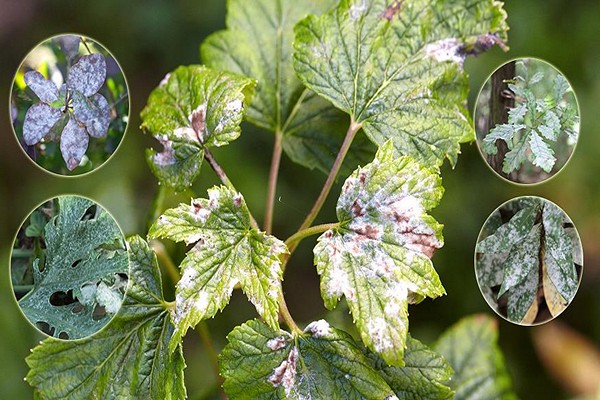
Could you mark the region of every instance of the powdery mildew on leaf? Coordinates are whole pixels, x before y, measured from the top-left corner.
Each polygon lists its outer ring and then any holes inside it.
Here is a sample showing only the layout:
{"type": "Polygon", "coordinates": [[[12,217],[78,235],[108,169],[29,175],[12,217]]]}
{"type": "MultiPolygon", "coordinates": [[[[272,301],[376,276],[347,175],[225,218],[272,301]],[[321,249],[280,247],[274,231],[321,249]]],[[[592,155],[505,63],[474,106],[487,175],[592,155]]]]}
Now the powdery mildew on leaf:
{"type": "Polygon", "coordinates": [[[83,338],[96,332],[108,323],[120,305],[123,297],[124,288],[115,286],[107,288],[118,282],[117,273],[128,274],[128,257],[124,245],[109,256],[101,250],[101,246],[114,243],[118,244],[123,241],[122,233],[114,220],[105,210],[98,206],[95,214],[88,219],[83,218],[87,210],[95,204],[89,200],[75,196],[60,196],[58,200],[58,213],[45,225],[44,236],[46,244],[44,268],[40,271],[38,259],[34,264],[34,288],[18,302],[22,310],[32,323],[46,322],[58,338],[61,333],[68,335],[69,339],[83,338]],[[106,289],[115,292],[111,304],[106,309],[106,315],[98,319],[92,317],[97,305],[107,306],[101,303],[96,296],[97,287],[103,282],[108,285],[106,289]],[[52,305],[51,298],[54,294],[69,291],[73,292],[73,298],[80,301],[66,305],[52,305]],[[83,307],[78,313],[73,310],[83,307]]]}
{"type": "Polygon", "coordinates": [[[507,33],[506,15],[499,2],[488,0],[471,0],[467,2],[446,2],[435,4],[425,0],[344,0],[334,9],[320,16],[310,15],[295,26],[294,66],[302,82],[336,107],[350,115],[353,120],[362,126],[367,136],[379,146],[391,138],[397,150],[402,154],[411,156],[429,165],[440,165],[447,157],[452,165],[456,163],[461,143],[474,140],[474,134],[466,104],[468,83],[461,64],[466,56],[484,51],[495,44],[503,45],[507,33]]]}
{"type": "Polygon", "coordinates": [[[40,72],[36,71],[29,71],[24,74],[24,80],[26,84],[38,97],[42,102],[47,103],[51,103],[58,100],[59,96],[58,89],[54,83],[46,79],[40,72]]]}
{"type": "Polygon", "coordinates": [[[94,95],[102,86],[106,78],[106,62],[104,56],[98,53],[81,56],[77,62],[69,69],[67,77],[67,85],[68,89],[80,92],[87,97],[94,95]]]}
{"type": "Polygon", "coordinates": [[[181,66],[166,76],[151,94],[146,105],[141,114],[143,122],[142,129],[156,137],[164,148],[161,153],[148,148],[146,155],[150,167],[160,182],[178,190],[183,190],[191,185],[198,175],[203,161],[205,147],[223,146],[238,138],[240,134],[240,124],[243,118],[245,98],[253,91],[254,84],[252,80],[235,74],[216,71],[199,65],[181,66]]]}
{"type": "Polygon", "coordinates": [[[479,400],[483,399],[516,400],[516,396],[512,391],[510,378],[506,369],[504,360],[498,345],[498,333],[497,322],[489,316],[481,314],[462,319],[443,334],[433,348],[444,357],[454,370],[454,374],[447,384],[455,391],[454,400],[479,400]]]}
{"type": "Polygon", "coordinates": [[[79,165],[87,149],[89,141],[89,137],[84,127],[79,124],[74,118],[69,118],[69,119],[61,135],[60,144],[60,148],[62,156],[69,170],[72,170],[79,165]]]}
{"type": "Polygon", "coordinates": [[[47,339],[36,346],[26,360],[31,369],[26,378],[27,382],[37,390],[43,399],[53,400],[74,399],[154,399],[177,400],[186,398],[183,371],[185,364],[180,345],[175,352],[168,351],[168,344],[174,329],[163,297],[160,271],[154,254],[145,241],[136,236],[128,239],[131,256],[131,272],[127,292],[120,310],[113,320],[98,334],[83,340],[69,342],[47,339]]]}
{"type": "Polygon", "coordinates": [[[23,126],[23,138],[26,144],[31,146],[39,142],[43,137],[47,135],[55,124],[60,120],[62,113],[58,110],[45,103],[38,103],[31,106],[26,113],[23,126]]]}
{"type": "Polygon", "coordinates": [[[309,325],[303,334],[293,336],[286,332],[272,329],[258,320],[252,320],[234,329],[228,336],[228,343],[220,356],[221,373],[225,380],[223,388],[231,399],[321,399],[344,400],[375,399],[397,399],[396,395],[383,378],[374,368],[372,362],[348,334],[329,326],[325,329],[326,321],[317,321],[309,325]]]}
{"type": "Polygon", "coordinates": [[[441,225],[425,212],[437,205],[443,192],[437,171],[427,169],[408,157],[397,158],[392,143],[388,142],[381,147],[372,163],[356,171],[345,182],[337,206],[337,213],[340,224],[338,228],[327,231],[320,237],[314,251],[317,270],[321,277],[321,293],[327,308],[333,309],[343,294],[345,296],[364,343],[372,350],[380,354],[388,364],[401,365],[408,329],[408,304],[413,298],[436,297],[445,293],[430,259],[436,249],[442,247],[441,225]]]}
{"type": "Polygon", "coordinates": [[[172,341],[172,347],[176,346],[189,328],[194,326],[200,321],[213,316],[227,305],[234,288],[238,283],[258,312],[271,327],[278,328],[278,299],[281,294],[282,270],[280,260],[283,255],[287,254],[287,249],[284,243],[251,227],[249,211],[242,195],[222,186],[209,189],[209,199],[193,199],[190,205],[183,205],[166,211],[150,229],[149,236],[155,238],[167,238],[195,245],[187,254],[181,265],[182,277],[176,287],[176,306],[173,312],[173,318],[176,328],[172,341]]]}

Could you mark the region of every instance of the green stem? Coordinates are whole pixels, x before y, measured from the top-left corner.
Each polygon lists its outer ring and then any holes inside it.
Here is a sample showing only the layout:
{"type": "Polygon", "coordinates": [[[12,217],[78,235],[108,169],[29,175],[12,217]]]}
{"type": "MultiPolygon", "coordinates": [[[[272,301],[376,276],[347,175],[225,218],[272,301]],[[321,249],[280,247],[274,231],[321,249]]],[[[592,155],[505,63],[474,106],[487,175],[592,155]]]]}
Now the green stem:
{"type": "Polygon", "coordinates": [[[180,280],[180,273],[178,269],[167,252],[165,247],[163,243],[153,239],[150,243],[151,246],[156,255],[159,262],[165,269],[171,281],[175,284],[180,280]]]}
{"type": "Polygon", "coordinates": [[[92,52],[89,47],[86,41],[82,36],[81,38],[81,42],[84,46],[90,55],[92,54],[92,52]]]}
{"type": "Polygon", "coordinates": [[[34,253],[33,249],[16,248],[12,250],[11,257],[20,258],[28,258],[34,253]]]}
{"type": "Polygon", "coordinates": [[[327,231],[327,230],[336,228],[340,226],[340,222],[336,223],[332,223],[313,226],[299,231],[294,234],[288,238],[285,243],[289,250],[291,248],[295,249],[300,242],[304,239],[311,236],[327,231]]]}
{"type": "Polygon", "coordinates": [[[272,229],[274,208],[278,175],[282,151],[282,140],[283,136],[281,132],[276,132],[271,165],[270,169],[266,205],[264,225],[264,229],[267,234],[271,234],[272,229]]]}
{"type": "MultiPolygon", "coordinates": [[[[204,150],[204,156],[207,161],[217,176],[223,184],[233,191],[238,192],[237,190],[220,165],[215,159],[211,152],[206,148],[204,150]]],[[[259,229],[258,225],[254,217],[250,213],[250,220],[252,228],[259,229]]]]}
{"type": "Polygon", "coordinates": [[[207,325],[205,321],[200,321],[196,327],[196,331],[197,331],[202,342],[206,350],[211,363],[211,367],[215,376],[217,380],[218,390],[220,396],[222,400],[227,400],[227,397],[224,392],[222,388],[223,383],[223,379],[219,373],[219,369],[218,354],[214,347],[211,335],[207,325]]]}
{"type": "Polygon", "coordinates": [[[361,129],[361,124],[357,123],[352,120],[348,129],[341,147],[336,158],[319,196],[302,224],[297,231],[301,231],[308,228],[316,218],[328,196],[351,145],[356,134],[361,129]]]}
{"type": "Polygon", "coordinates": [[[287,306],[287,304],[283,295],[282,291],[278,300],[280,314],[287,325],[293,333],[301,334],[302,330],[298,326],[292,317],[287,306]]]}

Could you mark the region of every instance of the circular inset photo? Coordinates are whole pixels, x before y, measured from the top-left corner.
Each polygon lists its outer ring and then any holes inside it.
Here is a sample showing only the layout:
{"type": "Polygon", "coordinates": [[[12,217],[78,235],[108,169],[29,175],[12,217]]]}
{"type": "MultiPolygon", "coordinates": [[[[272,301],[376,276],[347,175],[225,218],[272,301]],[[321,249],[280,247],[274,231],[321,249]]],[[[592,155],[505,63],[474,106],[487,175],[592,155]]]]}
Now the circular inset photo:
{"type": "Polygon", "coordinates": [[[114,57],[99,43],[85,36],[73,34],[65,34],[50,38],[36,46],[24,59],[15,76],[11,92],[10,107],[13,128],[18,141],[29,158],[46,171],[65,176],[78,175],[92,171],[106,162],[118,147],[125,133],[129,112],[129,96],[127,84],[123,72],[114,57]]]}
{"type": "Polygon", "coordinates": [[[502,204],[486,220],[479,235],[475,251],[475,270],[478,284],[485,299],[491,308],[508,321],[522,325],[537,325],[550,321],[564,311],[574,298],[580,283],[583,265],[583,251],[581,241],[577,231],[571,220],[563,210],[553,203],[540,197],[519,197],[502,204]]]}
{"type": "Polygon", "coordinates": [[[80,339],[94,334],[107,324],[119,310],[126,290],[128,280],[129,260],[124,236],[114,218],[101,206],[86,198],[70,195],[63,195],[45,202],[32,211],[20,228],[15,238],[10,261],[10,273],[13,292],[23,314],[36,328],[47,335],[62,339],[80,339]]]}
{"type": "Polygon", "coordinates": [[[522,184],[534,184],[542,182],[557,174],[566,164],[571,156],[577,143],[580,123],[577,99],[570,84],[562,73],[549,63],[535,58],[522,58],[507,62],[492,73],[485,83],[480,92],[475,106],[474,119],[478,147],[483,158],[496,174],[512,182],[522,184]]]}

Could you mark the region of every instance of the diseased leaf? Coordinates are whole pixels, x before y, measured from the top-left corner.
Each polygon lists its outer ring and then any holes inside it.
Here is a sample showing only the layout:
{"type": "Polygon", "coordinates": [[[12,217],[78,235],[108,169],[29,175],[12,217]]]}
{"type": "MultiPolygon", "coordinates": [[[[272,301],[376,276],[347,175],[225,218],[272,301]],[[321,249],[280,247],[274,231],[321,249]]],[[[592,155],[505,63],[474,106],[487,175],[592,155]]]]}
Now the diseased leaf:
{"type": "Polygon", "coordinates": [[[513,149],[506,154],[503,163],[502,171],[508,174],[514,170],[518,170],[521,166],[527,159],[528,149],[529,151],[529,145],[527,140],[522,140],[514,145],[513,149]]]}
{"type": "MultiPolygon", "coordinates": [[[[251,2],[240,0],[228,0],[228,12],[226,24],[228,29],[209,36],[201,46],[201,57],[208,66],[241,74],[257,80],[257,90],[250,103],[246,117],[250,122],[283,136],[283,149],[293,161],[310,168],[316,168],[328,173],[341,145],[348,123],[348,117],[306,88],[296,76],[292,62],[293,26],[309,13],[320,14],[336,4],[335,0],[311,0],[299,2],[292,0],[262,0],[251,2]]],[[[356,143],[346,164],[354,168],[358,163],[370,161],[375,150],[366,139],[356,143]]]]}
{"type": "Polygon", "coordinates": [[[81,37],[77,35],[71,35],[65,34],[67,35],[61,35],[55,39],[59,42],[61,49],[67,58],[70,60],[74,59],[78,54],[81,41],[81,37]]]}
{"type": "Polygon", "coordinates": [[[74,118],[70,117],[61,135],[60,142],[60,148],[62,156],[69,170],[72,170],[80,164],[89,144],[89,137],[84,126],[81,126],[74,118]]]}
{"type": "Polygon", "coordinates": [[[59,121],[62,115],[61,111],[50,106],[44,103],[38,103],[31,106],[26,113],[23,125],[23,138],[26,144],[31,146],[41,141],[43,137],[47,135],[55,124],[59,121]]]}
{"type": "Polygon", "coordinates": [[[244,292],[255,306],[257,311],[272,328],[278,329],[278,300],[281,293],[282,272],[280,258],[288,252],[283,242],[252,227],[248,209],[242,195],[222,186],[209,189],[209,199],[194,199],[189,206],[183,204],[176,208],[167,210],[149,230],[149,238],[167,238],[195,245],[187,254],[181,265],[182,276],[177,285],[174,318],[175,329],[170,348],[176,348],[189,327],[193,327],[200,321],[213,316],[227,305],[235,285],[239,283],[244,292]]]}
{"type": "Polygon", "coordinates": [[[48,338],[35,348],[25,361],[31,369],[26,379],[36,390],[40,397],[47,400],[78,399],[182,399],[186,397],[183,372],[185,365],[180,345],[174,353],[168,351],[168,343],[174,329],[170,319],[168,307],[163,298],[161,278],[155,255],[141,238],[136,236],[128,240],[131,257],[131,272],[128,289],[119,313],[100,333],[83,340],[66,342],[48,338]]]}
{"type": "Polygon", "coordinates": [[[93,137],[98,138],[106,136],[110,122],[110,107],[105,97],[98,93],[95,94],[89,98],[87,98],[81,93],[77,91],[73,91],[71,94],[74,117],[82,124],[84,124],[90,136],[93,137]]]}
{"type": "Polygon", "coordinates": [[[532,163],[547,172],[551,171],[556,161],[553,150],[548,146],[536,132],[532,129],[529,142],[533,158],[532,163]]]}
{"type": "Polygon", "coordinates": [[[333,309],[342,295],[345,296],[364,343],[391,365],[402,365],[408,329],[408,303],[418,302],[425,297],[437,297],[445,293],[438,276],[430,260],[435,250],[443,246],[442,226],[425,212],[437,205],[443,193],[441,180],[436,171],[425,168],[408,156],[397,158],[392,142],[388,142],[381,147],[372,163],[355,171],[345,182],[337,206],[337,215],[341,225],[324,233],[319,239],[314,251],[317,270],[321,278],[321,293],[327,309],[333,309]]]}
{"type": "Polygon", "coordinates": [[[562,210],[550,202],[545,202],[542,216],[544,231],[545,252],[544,257],[545,266],[548,272],[548,276],[558,291],[565,300],[570,303],[576,293],[578,284],[578,277],[573,260],[573,249],[577,246],[571,239],[569,235],[563,227],[563,222],[569,219],[562,210]]]}
{"type": "Polygon", "coordinates": [[[441,164],[446,157],[454,166],[460,149],[459,143],[474,140],[474,134],[466,106],[468,84],[462,65],[466,56],[484,51],[495,44],[503,45],[506,35],[506,15],[499,2],[488,0],[471,0],[467,2],[447,2],[435,4],[424,0],[401,1],[381,0],[342,0],[337,8],[320,16],[310,15],[295,27],[294,53],[295,69],[304,84],[351,116],[352,120],[361,125],[370,139],[379,146],[391,138],[400,154],[410,155],[427,164],[441,164]]]}
{"type": "Polygon", "coordinates": [[[491,154],[497,154],[497,149],[495,144],[498,139],[501,139],[505,141],[510,150],[513,146],[513,139],[515,134],[520,130],[527,127],[524,125],[519,125],[501,124],[496,126],[484,137],[483,142],[483,149],[486,153],[491,154]]]}
{"type": "Polygon", "coordinates": [[[434,347],[435,351],[443,355],[454,370],[454,374],[448,384],[455,392],[454,400],[511,400],[516,398],[511,388],[511,381],[506,369],[503,358],[497,343],[498,333],[496,321],[485,315],[476,315],[463,319],[453,326],[442,335],[434,347]]]}
{"type": "Polygon", "coordinates": [[[407,341],[407,346],[404,359],[405,363],[404,367],[389,366],[386,362],[372,353],[369,357],[373,360],[375,369],[379,372],[394,391],[398,399],[403,400],[444,400],[453,398],[454,392],[444,383],[450,380],[454,371],[443,357],[409,335],[407,341]]]}
{"type": "MultiPolygon", "coordinates": [[[[58,200],[58,213],[45,225],[44,234],[46,245],[44,268],[39,269],[39,258],[34,263],[34,288],[19,301],[22,311],[32,323],[47,323],[56,337],[67,335],[69,339],[83,338],[96,332],[109,322],[114,314],[108,308],[103,316],[93,316],[95,307],[99,303],[97,299],[88,297],[88,302],[77,301],[67,305],[52,305],[51,297],[71,291],[74,299],[80,299],[83,287],[89,285],[96,287],[103,282],[123,298],[123,289],[116,274],[126,274],[128,270],[128,258],[123,241],[122,233],[113,218],[103,209],[96,205],[97,211],[88,219],[84,217],[89,208],[95,206],[93,202],[84,198],[73,196],[60,196],[58,200]],[[116,245],[115,250],[109,253],[101,248],[106,244],[116,245]],[[81,311],[74,310],[82,307],[81,311]]],[[[119,307],[112,307],[113,312],[119,307]]]]}
{"type": "Polygon", "coordinates": [[[51,103],[58,100],[59,98],[58,88],[56,86],[52,81],[46,79],[40,72],[36,71],[29,71],[24,74],[24,80],[26,84],[36,95],[42,102],[47,103],[51,103]]]}
{"type": "Polygon", "coordinates": [[[224,388],[230,399],[327,399],[338,400],[373,399],[398,400],[393,391],[373,368],[371,362],[362,352],[349,335],[330,326],[323,320],[314,322],[308,326],[303,334],[293,336],[284,331],[275,330],[254,319],[234,329],[228,336],[229,343],[224,349],[220,357],[221,374],[225,379],[224,388]]]}
{"type": "Polygon", "coordinates": [[[504,224],[497,229],[495,233],[485,238],[477,244],[477,252],[482,253],[493,253],[510,252],[513,246],[525,239],[534,225],[540,209],[539,205],[531,205],[524,208],[515,213],[508,223],[504,224]]]}
{"type": "Polygon", "coordinates": [[[165,78],[157,88],[151,93],[146,106],[142,111],[142,128],[160,140],[165,149],[161,154],[151,150],[147,153],[148,162],[152,163],[151,167],[161,182],[177,189],[182,190],[190,186],[199,173],[204,147],[224,146],[239,137],[246,96],[252,92],[254,83],[251,79],[225,72],[220,72],[198,65],[180,66],[165,78]],[[176,154],[172,149],[184,147],[186,151],[176,154]]]}
{"type": "Polygon", "coordinates": [[[106,79],[106,62],[104,56],[98,53],[81,56],[77,62],[69,69],[67,77],[67,86],[69,90],[81,92],[84,96],[89,97],[97,93],[104,83],[106,79]]]}

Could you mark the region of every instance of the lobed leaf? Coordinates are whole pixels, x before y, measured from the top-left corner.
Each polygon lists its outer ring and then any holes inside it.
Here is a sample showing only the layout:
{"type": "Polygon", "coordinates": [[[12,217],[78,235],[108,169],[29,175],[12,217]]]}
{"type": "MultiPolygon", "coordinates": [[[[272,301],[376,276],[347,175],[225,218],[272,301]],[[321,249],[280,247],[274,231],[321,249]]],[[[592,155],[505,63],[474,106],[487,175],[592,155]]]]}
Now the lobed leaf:
{"type": "Polygon", "coordinates": [[[496,321],[485,315],[476,315],[463,319],[446,331],[440,338],[434,347],[435,351],[443,355],[454,370],[454,374],[448,384],[455,392],[455,400],[511,400],[516,398],[511,388],[511,381],[506,369],[503,358],[497,343],[498,337],[498,330],[496,321]]]}
{"type": "Polygon", "coordinates": [[[321,293],[327,309],[333,309],[342,295],[346,297],[349,307],[364,343],[391,365],[402,365],[408,329],[408,303],[420,302],[425,296],[433,298],[446,293],[430,260],[435,250],[443,246],[442,226],[425,212],[437,205],[444,191],[437,171],[428,169],[408,157],[397,158],[392,142],[388,141],[377,153],[373,162],[355,171],[345,182],[337,206],[337,214],[341,225],[324,233],[319,239],[314,251],[316,267],[321,279],[321,293]]]}
{"type": "Polygon", "coordinates": [[[552,169],[557,159],[554,156],[554,151],[549,147],[535,130],[532,130],[530,134],[529,144],[531,149],[531,153],[533,158],[532,161],[533,164],[541,168],[545,171],[549,173],[552,169]]]}
{"type": "Polygon", "coordinates": [[[473,141],[474,134],[466,106],[468,83],[461,65],[467,55],[481,52],[496,44],[503,46],[507,31],[506,15],[499,2],[488,0],[472,0],[465,2],[440,2],[433,4],[424,0],[399,1],[383,0],[342,0],[338,7],[320,16],[310,15],[295,26],[294,65],[299,78],[306,86],[331,102],[336,107],[350,115],[353,121],[361,125],[370,139],[379,146],[391,138],[399,153],[412,156],[424,163],[440,165],[446,157],[455,165],[461,142],[473,141]]]}
{"type": "Polygon", "coordinates": [[[25,360],[31,369],[26,378],[27,382],[35,388],[38,396],[42,399],[149,399],[182,399],[186,397],[183,372],[185,365],[180,345],[173,354],[167,350],[174,328],[169,316],[169,311],[163,297],[161,277],[155,255],[142,239],[136,236],[128,239],[131,256],[131,271],[127,292],[120,311],[104,329],[92,337],[77,341],[60,341],[53,339],[43,340],[25,360]]]}
{"type": "Polygon", "coordinates": [[[163,145],[163,152],[157,153],[153,150],[147,151],[147,161],[161,182],[181,191],[191,185],[199,173],[205,147],[223,146],[239,137],[246,96],[252,92],[254,83],[251,79],[229,73],[216,71],[198,65],[180,67],[166,76],[159,86],[151,93],[146,106],[141,113],[143,129],[156,137],[163,145]]]}
{"type": "Polygon", "coordinates": [[[190,205],[183,205],[166,211],[149,230],[149,238],[164,238],[196,244],[187,254],[181,265],[182,276],[176,287],[176,305],[174,315],[175,330],[171,343],[172,349],[177,346],[189,327],[193,327],[200,321],[213,316],[227,305],[235,286],[239,283],[244,292],[270,327],[278,330],[278,300],[281,293],[282,268],[279,259],[288,252],[283,242],[252,227],[250,214],[242,195],[222,186],[209,189],[209,199],[193,199],[190,205]]]}
{"type": "Polygon", "coordinates": [[[221,373],[225,380],[224,388],[230,399],[329,399],[336,400],[373,399],[397,399],[393,391],[381,376],[373,369],[371,361],[367,358],[349,335],[330,326],[323,320],[314,322],[308,326],[303,334],[293,336],[284,331],[275,330],[254,319],[234,329],[228,336],[228,344],[220,355],[220,363],[221,373]]]}
{"type": "MultiPolygon", "coordinates": [[[[74,196],[60,196],[58,200],[58,213],[44,226],[44,235],[46,246],[43,270],[39,266],[39,258],[34,263],[34,288],[18,302],[28,319],[34,323],[47,323],[54,332],[55,337],[67,335],[70,340],[85,337],[96,332],[110,320],[114,314],[107,310],[106,315],[99,317],[93,315],[97,300],[85,305],[80,301],[65,305],[53,305],[51,299],[53,295],[71,291],[74,299],[80,299],[82,287],[89,285],[97,286],[100,282],[115,284],[115,274],[128,272],[128,257],[124,246],[122,233],[114,220],[105,210],[98,206],[96,213],[88,219],[84,217],[87,210],[95,204],[87,199],[74,196]],[[116,243],[116,250],[110,254],[103,250],[101,246],[116,243]],[[80,312],[73,311],[80,307],[84,308],[80,312]]],[[[115,286],[114,291],[118,292],[121,300],[123,295],[119,287],[115,286]]]]}

